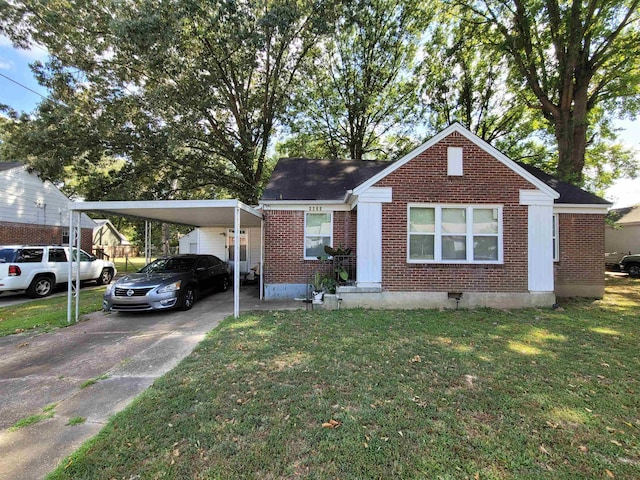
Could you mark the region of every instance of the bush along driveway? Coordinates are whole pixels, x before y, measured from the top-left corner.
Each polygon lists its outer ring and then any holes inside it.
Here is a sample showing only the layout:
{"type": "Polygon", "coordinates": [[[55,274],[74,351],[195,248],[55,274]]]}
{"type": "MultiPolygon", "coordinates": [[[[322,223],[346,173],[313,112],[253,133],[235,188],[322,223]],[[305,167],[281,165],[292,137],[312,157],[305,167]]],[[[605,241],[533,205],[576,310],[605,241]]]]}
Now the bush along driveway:
{"type": "Polygon", "coordinates": [[[114,417],[102,431],[52,473],[50,478],[254,478],[568,478],[640,478],[640,356],[639,351],[640,281],[612,279],[604,301],[568,301],[558,310],[402,311],[262,312],[225,320],[188,358],[144,393],[131,407],[114,417]]]}

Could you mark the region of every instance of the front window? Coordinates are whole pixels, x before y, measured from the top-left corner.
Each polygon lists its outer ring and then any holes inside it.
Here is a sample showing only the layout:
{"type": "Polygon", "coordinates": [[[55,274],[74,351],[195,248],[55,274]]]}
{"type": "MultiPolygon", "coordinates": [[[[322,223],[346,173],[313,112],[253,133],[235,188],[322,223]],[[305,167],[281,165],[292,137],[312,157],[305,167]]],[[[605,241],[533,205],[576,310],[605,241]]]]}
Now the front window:
{"type": "Polygon", "coordinates": [[[305,217],[305,259],[315,259],[326,255],[324,247],[332,245],[332,212],[324,213],[306,212],[305,217]]]}
{"type": "Polygon", "coordinates": [[[502,228],[501,224],[502,210],[501,206],[453,206],[409,205],[408,210],[408,262],[413,263],[502,263],[502,258],[502,228]]]}

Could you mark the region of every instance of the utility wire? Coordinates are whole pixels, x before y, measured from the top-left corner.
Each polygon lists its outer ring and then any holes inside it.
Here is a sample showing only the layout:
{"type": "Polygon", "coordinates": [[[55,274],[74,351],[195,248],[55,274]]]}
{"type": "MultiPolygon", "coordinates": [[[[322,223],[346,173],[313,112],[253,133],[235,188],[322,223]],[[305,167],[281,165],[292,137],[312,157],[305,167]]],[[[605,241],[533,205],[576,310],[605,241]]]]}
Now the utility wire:
{"type": "Polygon", "coordinates": [[[55,103],[61,106],[68,107],[67,105],[61,102],[52,99],[48,97],[43,95],[40,93],[21,83],[2,73],[0,73],[0,76],[8,80],[29,91],[39,96],[44,99],[55,103]]]}

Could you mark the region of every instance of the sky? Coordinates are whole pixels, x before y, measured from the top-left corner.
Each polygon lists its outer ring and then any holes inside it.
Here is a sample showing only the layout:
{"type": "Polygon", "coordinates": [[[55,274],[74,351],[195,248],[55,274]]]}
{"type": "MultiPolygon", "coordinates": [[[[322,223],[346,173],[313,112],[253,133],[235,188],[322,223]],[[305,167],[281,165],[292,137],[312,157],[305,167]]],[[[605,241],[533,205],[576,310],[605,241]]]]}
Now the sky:
{"type": "MultiPolygon", "coordinates": [[[[30,50],[23,50],[15,49],[6,37],[0,36],[0,104],[6,104],[19,111],[32,112],[47,93],[45,89],[38,85],[28,65],[36,60],[46,61],[47,53],[43,47],[35,47],[30,50]]],[[[640,203],[640,178],[635,179],[621,179],[606,191],[605,198],[614,203],[613,208],[625,207],[640,203]]],[[[633,121],[629,120],[622,120],[617,122],[618,127],[623,129],[620,133],[620,140],[636,149],[640,156],[640,118],[633,121]]]]}

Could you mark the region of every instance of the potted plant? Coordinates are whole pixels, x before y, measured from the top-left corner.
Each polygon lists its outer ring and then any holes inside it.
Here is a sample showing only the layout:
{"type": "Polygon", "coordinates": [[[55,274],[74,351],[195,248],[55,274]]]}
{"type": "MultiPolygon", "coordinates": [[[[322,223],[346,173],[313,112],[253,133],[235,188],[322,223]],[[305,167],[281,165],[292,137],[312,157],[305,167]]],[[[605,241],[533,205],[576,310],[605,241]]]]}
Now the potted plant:
{"type": "Polygon", "coordinates": [[[313,278],[311,283],[312,289],[312,294],[313,298],[312,300],[314,304],[318,304],[322,303],[324,294],[325,293],[324,288],[324,278],[319,271],[316,271],[313,278]]]}

